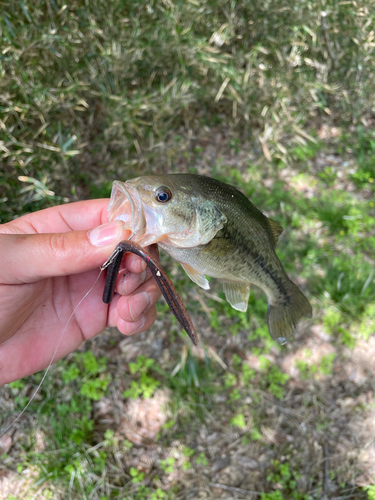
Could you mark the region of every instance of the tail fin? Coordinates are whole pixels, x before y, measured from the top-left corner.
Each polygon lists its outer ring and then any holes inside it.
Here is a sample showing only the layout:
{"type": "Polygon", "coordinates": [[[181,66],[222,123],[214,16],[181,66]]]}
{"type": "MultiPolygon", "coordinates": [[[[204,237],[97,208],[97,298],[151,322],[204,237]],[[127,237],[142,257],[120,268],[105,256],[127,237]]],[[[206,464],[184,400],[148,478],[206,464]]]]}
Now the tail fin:
{"type": "Polygon", "coordinates": [[[294,283],[290,282],[290,288],[288,294],[284,300],[274,305],[269,303],[268,306],[267,318],[269,331],[272,338],[281,344],[285,344],[289,340],[293,333],[299,320],[304,316],[310,318],[312,317],[312,308],[308,300],[294,283]]]}

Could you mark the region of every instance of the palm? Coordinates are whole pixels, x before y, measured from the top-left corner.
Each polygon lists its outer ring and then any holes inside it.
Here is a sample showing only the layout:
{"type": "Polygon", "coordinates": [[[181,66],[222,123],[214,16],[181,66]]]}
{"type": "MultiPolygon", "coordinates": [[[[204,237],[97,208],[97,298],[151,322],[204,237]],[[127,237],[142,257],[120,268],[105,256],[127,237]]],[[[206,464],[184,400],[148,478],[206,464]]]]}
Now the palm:
{"type": "MultiPolygon", "coordinates": [[[[94,288],[77,309],[71,317],[73,311],[87,292],[92,286],[99,273],[95,270],[72,276],[45,279],[33,284],[10,286],[4,285],[0,287],[0,295],[6,299],[0,300],[0,310],[5,311],[1,318],[15,318],[13,325],[4,325],[6,320],[0,319],[0,329],[7,328],[9,336],[8,344],[7,359],[17,360],[19,366],[14,374],[16,378],[22,377],[24,373],[33,372],[49,363],[63,333],[55,358],[56,360],[75,350],[82,342],[98,334],[107,326],[108,308],[101,300],[101,294],[104,284],[104,276],[100,277],[94,288]]],[[[111,305],[111,309],[116,313],[116,308],[111,305]]]]}

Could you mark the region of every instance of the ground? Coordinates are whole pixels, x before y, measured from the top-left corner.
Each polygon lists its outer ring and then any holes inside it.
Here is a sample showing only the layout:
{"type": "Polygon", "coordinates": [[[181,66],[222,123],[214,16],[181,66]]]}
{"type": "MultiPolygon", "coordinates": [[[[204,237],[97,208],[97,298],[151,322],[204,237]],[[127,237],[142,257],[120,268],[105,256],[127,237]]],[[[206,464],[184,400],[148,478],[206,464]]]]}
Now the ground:
{"type": "MultiPolygon", "coordinates": [[[[52,204],[109,195],[112,181],[152,172],[189,172],[209,175],[239,187],[261,210],[284,226],[277,252],[287,272],[311,301],[314,318],[300,321],[293,340],[280,348],[269,336],[266,324],[267,301],[261,291],[253,287],[247,313],[237,313],[226,303],[219,281],[210,280],[211,289],[206,292],[190,281],[178,264],[163,255],[161,260],[188,308],[199,335],[201,345],[195,349],[161,300],[155,325],[142,335],[125,338],[116,330],[107,330],[53,367],[31,407],[0,439],[0,499],[67,498],[148,500],[202,498],[284,500],[375,498],[375,416],[374,381],[375,317],[374,92],[372,3],[325,4],[320,11],[308,2],[255,2],[250,11],[246,2],[132,2],[97,2],[95,9],[79,1],[68,4],[35,2],[35,6],[4,4],[3,55],[1,146],[5,177],[0,181],[1,222],[52,204]]],[[[38,374],[0,388],[0,424],[3,428],[19,414],[43,375],[38,374]]]]}

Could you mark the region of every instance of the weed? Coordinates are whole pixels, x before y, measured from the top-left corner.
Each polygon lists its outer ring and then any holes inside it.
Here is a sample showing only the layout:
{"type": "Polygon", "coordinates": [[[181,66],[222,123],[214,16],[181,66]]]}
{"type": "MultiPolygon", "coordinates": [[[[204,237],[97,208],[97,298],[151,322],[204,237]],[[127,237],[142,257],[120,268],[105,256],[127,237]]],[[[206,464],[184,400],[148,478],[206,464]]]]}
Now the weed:
{"type": "Polygon", "coordinates": [[[246,425],[245,418],[243,414],[237,414],[236,416],[231,419],[230,423],[232,426],[236,426],[242,429],[246,427],[246,425]]]}
{"type": "Polygon", "coordinates": [[[145,472],[141,472],[137,469],[133,467],[131,467],[129,471],[129,473],[132,478],[132,482],[137,483],[139,483],[143,481],[145,476],[145,472]]]}
{"type": "Polygon", "coordinates": [[[368,500],[375,500],[375,487],[374,485],[370,485],[364,488],[365,489],[363,490],[367,492],[367,496],[368,500]]]}
{"type": "Polygon", "coordinates": [[[291,469],[289,463],[281,463],[275,459],[271,466],[271,468],[267,475],[267,481],[278,485],[278,490],[270,493],[264,494],[264,500],[282,500],[285,498],[292,498],[296,500],[311,500],[311,496],[299,492],[297,486],[297,481],[299,478],[298,474],[294,473],[291,469]]]}
{"type": "Polygon", "coordinates": [[[201,452],[196,459],[196,464],[199,465],[207,466],[208,465],[208,461],[204,452],[201,452]]]}
{"type": "Polygon", "coordinates": [[[229,397],[229,399],[232,403],[236,401],[239,401],[241,398],[242,397],[240,391],[237,389],[233,389],[230,394],[229,397]]]}
{"type": "MultiPolygon", "coordinates": [[[[319,375],[332,375],[333,369],[333,365],[336,357],[336,353],[329,353],[323,356],[318,364],[310,364],[304,360],[296,360],[296,366],[299,370],[301,379],[305,380],[311,377],[319,378],[319,375]]],[[[307,355],[309,353],[304,353],[307,355]]]]}
{"type": "Polygon", "coordinates": [[[232,359],[233,363],[233,367],[235,370],[239,368],[242,363],[242,361],[241,357],[236,354],[233,354],[232,359]]]}
{"type": "Polygon", "coordinates": [[[326,329],[329,333],[333,333],[334,330],[337,325],[339,325],[341,320],[342,320],[342,316],[340,312],[337,309],[331,308],[326,312],[325,318],[324,316],[323,320],[323,324],[326,329]]]}
{"type": "MultiPolygon", "coordinates": [[[[181,413],[182,408],[185,409],[184,413],[187,419],[180,420],[181,425],[183,420],[188,426],[190,421],[189,413],[193,412],[194,419],[199,420],[204,420],[207,416],[206,409],[209,405],[213,395],[221,389],[217,384],[218,374],[217,366],[213,366],[211,361],[206,355],[203,361],[199,360],[189,352],[184,350],[179,365],[179,370],[172,378],[163,372],[168,386],[172,391],[173,395],[173,411],[181,413]]],[[[160,374],[163,371],[159,370],[160,374]]]]}
{"type": "Polygon", "coordinates": [[[284,498],[281,492],[277,490],[277,491],[272,492],[268,493],[261,493],[261,500],[284,500],[284,498]]]}
{"type": "Polygon", "coordinates": [[[319,366],[319,371],[324,375],[332,375],[333,365],[336,355],[335,353],[330,353],[325,355],[324,355],[321,360],[319,366]]]}
{"type": "Polygon", "coordinates": [[[233,374],[228,372],[228,373],[225,374],[224,379],[224,386],[227,388],[229,388],[237,384],[237,377],[233,374]]]}
{"type": "Polygon", "coordinates": [[[182,464],[182,470],[187,471],[185,470],[189,470],[192,466],[190,461],[186,460],[184,460],[182,464]]]}
{"type": "Polygon", "coordinates": [[[262,354],[259,358],[261,368],[265,373],[262,379],[262,383],[266,385],[268,389],[273,395],[279,399],[283,399],[284,392],[283,387],[289,379],[289,375],[281,372],[278,367],[271,364],[270,360],[265,357],[262,354]]]}
{"type": "Polygon", "coordinates": [[[375,144],[375,136],[370,130],[364,129],[360,123],[354,133],[354,134],[347,138],[350,142],[353,148],[357,163],[355,172],[351,176],[352,179],[359,187],[370,186],[374,183],[375,175],[375,164],[374,160],[375,144]]]}
{"type": "Polygon", "coordinates": [[[160,465],[163,471],[167,474],[169,474],[173,472],[175,467],[175,460],[173,457],[169,457],[164,460],[162,460],[160,461],[160,465]]]}
{"type": "Polygon", "coordinates": [[[163,500],[167,498],[167,494],[162,490],[159,488],[158,487],[156,491],[151,493],[149,499],[150,500],[163,500]]]}
{"type": "Polygon", "coordinates": [[[134,399],[139,397],[150,398],[154,393],[160,384],[160,382],[152,377],[148,374],[149,370],[154,364],[154,360],[141,355],[138,358],[136,363],[130,363],[129,365],[130,373],[139,375],[137,380],[132,380],[130,388],[123,392],[123,397],[128,397],[134,399]]]}
{"type": "Polygon", "coordinates": [[[250,436],[253,441],[258,441],[262,439],[262,435],[258,429],[254,428],[251,431],[250,436]]]}
{"type": "Polygon", "coordinates": [[[242,374],[241,378],[244,385],[248,385],[255,375],[255,371],[249,367],[245,362],[242,366],[242,374]]]}
{"type": "Polygon", "coordinates": [[[185,446],[183,450],[183,452],[184,456],[188,458],[189,456],[190,458],[193,454],[194,456],[195,450],[190,448],[186,446],[185,446]]]}

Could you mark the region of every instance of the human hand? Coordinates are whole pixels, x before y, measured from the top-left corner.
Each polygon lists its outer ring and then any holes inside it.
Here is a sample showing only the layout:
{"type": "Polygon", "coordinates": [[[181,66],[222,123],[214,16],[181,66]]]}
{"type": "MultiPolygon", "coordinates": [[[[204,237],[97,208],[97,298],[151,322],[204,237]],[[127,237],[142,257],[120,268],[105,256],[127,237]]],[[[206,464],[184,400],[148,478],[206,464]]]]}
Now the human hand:
{"type": "MultiPolygon", "coordinates": [[[[111,254],[118,242],[129,237],[131,232],[123,230],[122,221],[114,221],[104,226],[100,225],[107,223],[107,199],[80,202],[54,207],[21,217],[0,227],[0,385],[13,381],[40,370],[48,366],[64,328],[74,309],[93,284],[98,275],[99,268],[111,254]]],[[[155,304],[161,293],[146,264],[138,257],[132,254],[126,254],[122,263],[116,288],[117,293],[109,305],[101,302],[106,273],[102,274],[92,290],[75,312],[67,327],[54,359],[56,361],[78,348],[83,341],[93,337],[108,327],[117,326],[122,333],[128,335],[144,331],[152,325],[156,317],[155,304]]],[[[148,251],[157,258],[157,249],[154,245],[148,251]]]]}

